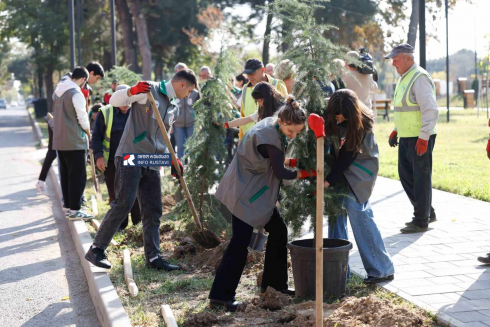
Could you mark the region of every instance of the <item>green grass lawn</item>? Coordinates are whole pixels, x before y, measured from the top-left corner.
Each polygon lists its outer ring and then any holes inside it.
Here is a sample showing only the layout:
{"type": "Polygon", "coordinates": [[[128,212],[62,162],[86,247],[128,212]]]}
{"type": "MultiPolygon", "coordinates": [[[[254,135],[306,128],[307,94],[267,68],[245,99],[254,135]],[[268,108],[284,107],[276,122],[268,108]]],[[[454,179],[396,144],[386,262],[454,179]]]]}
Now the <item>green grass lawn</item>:
{"type": "MultiPolygon", "coordinates": [[[[437,127],[438,131],[433,156],[433,187],[442,190],[485,201],[490,202],[490,161],[487,156],[485,150],[490,131],[487,117],[485,112],[481,113],[479,119],[475,110],[469,109],[462,111],[451,111],[451,123],[446,123],[446,112],[441,110],[439,122],[437,127]]],[[[394,126],[392,113],[389,122],[383,122],[382,118],[378,116],[378,123],[375,128],[375,132],[379,146],[380,156],[380,175],[388,178],[399,179],[397,169],[397,159],[398,153],[397,148],[391,148],[388,143],[388,138],[394,126]]]]}

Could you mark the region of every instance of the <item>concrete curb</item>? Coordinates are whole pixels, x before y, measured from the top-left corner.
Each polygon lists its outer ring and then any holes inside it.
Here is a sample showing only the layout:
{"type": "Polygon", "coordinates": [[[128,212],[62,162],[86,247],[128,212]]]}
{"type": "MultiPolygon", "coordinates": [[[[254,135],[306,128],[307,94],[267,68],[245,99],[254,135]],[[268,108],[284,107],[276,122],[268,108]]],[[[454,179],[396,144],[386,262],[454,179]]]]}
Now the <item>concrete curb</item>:
{"type": "Polygon", "coordinates": [[[26,111],[27,111],[30,122],[33,129],[34,134],[40,144],[40,148],[46,148],[49,146],[45,143],[44,138],[41,129],[38,123],[31,114],[27,107],[26,106],[26,111]]]}
{"type": "MultiPolygon", "coordinates": [[[[67,221],[82,266],[84,270],[90,293],[100,325],[104,327],[131,327],[130,320],[126,313],[118,295],[105,269],[99,268],[94,266],[85,259],[85,254],[89,249],[93,241],[87,228],[84,221],[67,221]]],[[[56,191],[57,199],[61,202],[62,197],[60,185],[53,169],[51,168],[48,175],[56,191]]]]}

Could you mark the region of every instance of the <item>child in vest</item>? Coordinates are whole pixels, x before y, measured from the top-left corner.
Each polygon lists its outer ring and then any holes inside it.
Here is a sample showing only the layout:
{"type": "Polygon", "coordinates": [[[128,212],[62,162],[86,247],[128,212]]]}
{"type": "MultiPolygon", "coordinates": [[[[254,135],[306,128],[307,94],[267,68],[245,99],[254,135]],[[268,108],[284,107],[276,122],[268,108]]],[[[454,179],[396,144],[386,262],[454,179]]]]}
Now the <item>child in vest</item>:
{"type": "MultiPolygon", "coordinates": [[[[328,103],[325,116],[325,135],[338,139],[338,143],[333,141],[329,148],[336,158],[330,172],[325,179],[325,188],[338,183],[346,183],[351,191],[342,200],[348,215],[364,267],[368,275],[363,283],[372,284],[387,280],[393,280],[394,274],[394,266],[390,256],[386,249],[381,235],[374,220],[374,216],[369,199],[373,190],[379,167],[379,153],[373,130],[375,116],[372,111],[363,104],[352,90],[345,89],[334,92],[328,103]]],[[[347,217],[341,214],[337,217],[335,225],[329,225],[328,238],[348,239],[347,226],[347,217]]]]}
{"type": "Polygon", "coordinates": [[[307,117],[306,112],[291,95],[286,104],[278,112],[277,117],[269,117],[262,120],[248,131],[238,147],[237,153],[221,181],[215,196],[232,212],[232,227],[233,235],[224,253],[217,271],[209,296],[212,305],[224,306],[227,311],[236,311],[240,303],[233,298],[246,262],[248,252],[247,248],[254,228],[264,227],[269,234],[265,258],[263,278],[261,286],[263,293],[269,286],[288,295],[294,295],[294,290],[288,289],[287,262],[287,250],[286,246],[288,238],[287,227],[276,206],[281,180],[292,180],[298,178],[306,178],[316,173],[302,170],[298,171],[284,167],[287,142],[297,136],[304,128],[307,117]]]}

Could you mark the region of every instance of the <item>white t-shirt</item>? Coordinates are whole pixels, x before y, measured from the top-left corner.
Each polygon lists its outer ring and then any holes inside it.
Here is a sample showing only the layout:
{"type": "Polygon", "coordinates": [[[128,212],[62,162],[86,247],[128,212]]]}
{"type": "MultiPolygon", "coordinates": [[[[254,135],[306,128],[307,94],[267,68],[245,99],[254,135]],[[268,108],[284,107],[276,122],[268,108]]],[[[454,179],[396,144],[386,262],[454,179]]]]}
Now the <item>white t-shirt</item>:
{"type": "Polygon", "coordinates": [[[252,114],[249,116],[254,122],[258,122],[259,118],[258,110],[256,111],[252,114]]]}

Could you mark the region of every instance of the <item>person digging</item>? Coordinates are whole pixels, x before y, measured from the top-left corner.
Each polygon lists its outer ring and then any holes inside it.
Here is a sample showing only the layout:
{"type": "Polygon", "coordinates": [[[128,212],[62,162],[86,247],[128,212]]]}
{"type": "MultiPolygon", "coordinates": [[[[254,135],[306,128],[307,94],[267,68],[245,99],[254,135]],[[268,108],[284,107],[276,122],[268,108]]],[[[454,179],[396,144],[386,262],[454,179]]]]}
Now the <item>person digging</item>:
{"type": "MultiPolygon", "coordinates": [[[[123,153],[164,153],[167,148],[151,105],[148,94],[150,92],[157,104],[158,111],[168,125],[168,118],[167,111],[171,106],[170,102],[172,98],[182,99],[189,95],[197,86],[197,80],[193,70],[185,69],[175,74],[170,81],[154,82],[139,82],[131,88],[115,91],[110,100],[111,105],[117,107],[131,105],[131,111],[115,156],[116,174],[115,188],[116,196],[104,218],[96,235],[92,246],[84,257],[94,265],[103,268],[110,269],[111,265],[107,258],[105,251],[119,227],[130,211],[137,197],[140,206],[143,229],[144,252],[147,266],[160,270],[170,271],[179,269],[177,265],[172,265],[160,256],[160,235],[159,230],[162,213],[161,184],[159,167],[139,167],[123,166],[122,161],[123,153]]],[[[177,174],[172,164],[172,176],[177,174]]],[[[181,170],[183,173],[183,165],[178,161],[181,170]]]]}
{"type": "Polygon", "coordinates": [[[269,234],[266,251],[261,291],[265,292],[268,286],[288,295],[295,295],[294,290],[288,289],[287,258],[287,246],[288,234],[287,227],[276,206],[282,178],[288,180],[316,176],[316,171],[294,170],[285,167],[285,156],[288,140],[295,138],[304,128],[307,117],[306,112],[293,97],[289,96],[286,104],[278,112],[277,116],[263,119],[247,132],[239,145],[235,156],[221,181],[215,197],[226,206],[232,214],[232,230],[233,234],[220,262],[209,296],[210,304],[214,306],[223,306],[228,311],[236,311],[241,303],[235,300],[235,295],[247,258],[248,252],[247,248],[254,228],[264,227],[269,234]]]}

